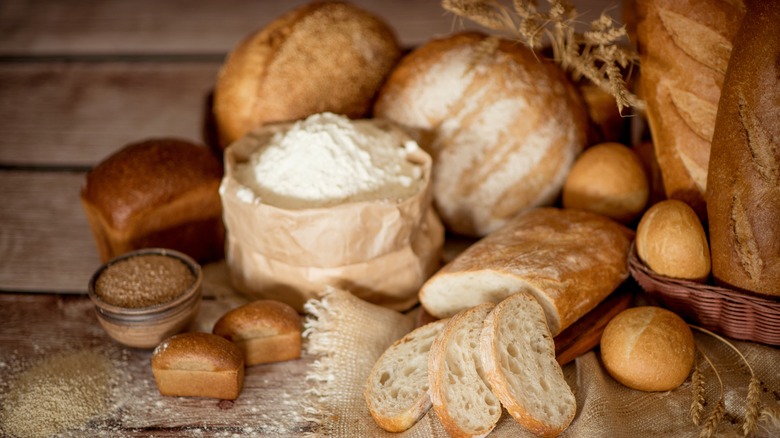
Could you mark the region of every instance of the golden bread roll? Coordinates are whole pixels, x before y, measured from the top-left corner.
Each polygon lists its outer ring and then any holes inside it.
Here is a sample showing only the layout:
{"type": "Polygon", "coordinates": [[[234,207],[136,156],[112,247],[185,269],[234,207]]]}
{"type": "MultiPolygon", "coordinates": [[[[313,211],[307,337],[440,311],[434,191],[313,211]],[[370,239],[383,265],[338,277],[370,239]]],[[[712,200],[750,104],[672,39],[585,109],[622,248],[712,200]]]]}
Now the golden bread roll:
{"type": "Polygon", "coordinates": [[[418,143],[434,157],[433,188],[435,204],[446,226],[457,234],[483,236],[499,228],[523,210],[553,202],[557,197],[572,163],[585,144],[588,119],[581,97],[559,68],[516,42],[491,38],[479,33],[463,33],[428,42],[402,59],[383,86],[374,109],[376,117],[388,118],[404,126],[417,137],[418,143]]]}
{"type": "Polygon", "coordinates": [[[651,269],[662,276],[699,281],[705,281],[710,273],[711,261],[710,252],[706,234],[701,223],[692,208],[684,202],[676,200],[664,200],[650,207],[644,214],[637,227],[636,246],[638,257],[651,269]]]}
{"type": "Polygon", "coordinates": [[[223,257],[225,233],[222,218],[222,207],[218,190],[223,173],[221,163],[206,147],[175,138],[155,138],[127,145],[100,163],[89,172],[81,192],[81,201],[103,262],[132,250],[150,247],[160,247],[178,250],[201,262],[218,260],[223,257]]]}
{"type": "Polygon", "coordinates": [[[642,306],[625,310],[613,318],[605,327],[600,344],[601,357],[605,367],[610,375],[624,385],[633,389],[648,391],[666,391],[676,388],[685,381],[691,370],[695,359],[695,342],[691,330],[683,320],[674,313],[660,307],[642,306]]]}
{"type": "Polygon", "coordinates": [[[182,396],[205,397],[232,400],[236,399],[242,390],[244,377],[244,360],[240,349],[234,344],[219,336],[205,333],[184,333],[172,337],[164,341],[154,350],[151,360],[152,371],[158,388],[161,394],[167,396],[182,396]]]}
{"type": "Polygon", "coordinates": [[[630,223],[644,211],[649,195],[648,182],[640,160],[630,148],[618,143],[604,143],[587,148],[575,162],[563,186],[563,207],[581,209],[602,214],[625,224],[630,223]]]}
{"type": "Polygon", "coordinates": [[[214,111],[221,147],[225,148],[253,128],[273,122],[298,120],[315,113],[332,112],[355,118],[366,116],[370,110],[376,93],[390,70],[400,56],[400,49],[392,29],[381,19],[348,3],[334,2],[315,2],[298,8],[278,18],[262,29],[248,36],[235,47],[221,69],[214,92],[214,111]]]}
{"type": "Polygon", "coordinates": [[[301,333],[302,329],[300,317],[292,307],[282,302],[271,300],[257,300],[229,311],[216,322],[212,332],[236,344],[243,353],[246,366],[289,360],[299,358],[301,353],[301,333]]]}

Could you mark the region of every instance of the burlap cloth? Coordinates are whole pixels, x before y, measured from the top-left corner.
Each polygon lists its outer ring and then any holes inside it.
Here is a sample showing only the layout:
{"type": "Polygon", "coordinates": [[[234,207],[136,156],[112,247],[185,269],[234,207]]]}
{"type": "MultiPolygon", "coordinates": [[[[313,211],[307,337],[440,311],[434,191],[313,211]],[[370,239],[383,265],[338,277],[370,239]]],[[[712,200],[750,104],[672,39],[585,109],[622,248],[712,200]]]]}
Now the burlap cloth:
{"type": "MultiPolygon", "coordinates": [[[[387,437],[410,438],[449,437],[432,410],[410,430],[397,434],[385,432],[374,423],[363,397],[364,385],[370,370],[378,356],[396,339],[400,338],[414,327],[415,318],[365,302],[345,292],[331,289],[319,300],[309,301],[306,306],[308,314],[305,333],[308,351],[319,357],[307,378],[311,385],[304,403],[307,415],[319,425],[312,436],[344,437],[387,437]]],[[[678,437],[699,436],[702,427],[693,425],[689,413],[692,401],[691,378],[673,391],[650,393],[628,389],[606,374],[597,350],[583,355],[564,367],[566,379],[576,394],[578,415],[562,437],[678,437]]],[[[708,335],[696,333],[697,345],[712,361],[724,383],[725,414],[714,436],[742,436],[741,429],[745,412],[747,390],[750,378],[748,369],[733,350],[708,335]]],[[[745,355],[761,383],[761,408],[756,437],[780,437],[780,350],[756,343],[731,341],[745,355]]],[[[713,411],[720,394],[718,379],[701,354],[697,353],[696,360],[700,367],[706,389],[703,419],[713,411]]],[[[489,437],[533,437],[505,413],[489,437]]]]}

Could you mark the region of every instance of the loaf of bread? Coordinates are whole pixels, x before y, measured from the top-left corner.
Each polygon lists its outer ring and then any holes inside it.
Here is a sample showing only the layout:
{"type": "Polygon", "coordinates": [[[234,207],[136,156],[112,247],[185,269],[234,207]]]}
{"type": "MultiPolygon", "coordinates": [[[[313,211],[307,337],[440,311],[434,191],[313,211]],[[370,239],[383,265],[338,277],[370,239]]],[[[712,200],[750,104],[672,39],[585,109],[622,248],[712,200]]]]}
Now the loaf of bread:
{"type": "Polygon", "coordinates": [[[637,35],[641,69],[640,91],[647,103],[647,116],[666,191],[668,197],[681,200],[692,206],[702,221],[706,221],[706,204],[704,200],[711,146],[721,89],[732,48],[732,42],[745,11],[740,0],[649,0],[636,2],[637,35]]]}
{"type": "Polygon", "coordinates": [[[377,360],[370,373],[364,394],[370,413],[378,425],[388,432],[401,432],[410,428],[430,410],[428,365],[429,351],[435,337],[441,332],[448,320],[443,319],[431,322],[414,330],[392,344],[377,360]]]}
{"type": "Polygon", "coordinates": [[[370,112],[376,93],[400,55],[400,50],[394,33],[383,20],[349,3],[335,2],[313,2],[296,9],[276,19],[262,29],[248,36],[231,52],[219,74],[214,93],[214,111],[220,143],[223,149],[255,127],[274,122],[298,120],[312,114],[328,111],[355,118],[364,117],[370,112]]]}
{"type": "Polygon", "coordinates": [[[562,203],[565,208],[573,208],[586,210],[601,214],[625,224],[630,224],[644,211],[649,197],[649,184],[640,160],[630,148],[618,143],[609,142],[595,145],[588,148],[577,158],[564,184],[562,194],[562,203]]]}
{"type": "Polygon", "coordinates": [[[557,197],[572,163],[586,142],[587,115],[580,97],[561,70],[516,42],[490,38],[478,33],[463,33],[431,41],[404,57],[382,88],[374,110],[375,116],[394,120],[415,134],[419,144],[434,157],[433,186],[435,204],[446,226],[457,234],[483,236],[499,228],[521,211],[536,206],[552,203],[557,197]]]}
{"type": "Polygon", "coordinates": [[[236,344],[243,353],[246,366],[290,360],[299,358],[301,353],[301,337],[302,327],[300,317],[294,308],[284,303],[272,300],[258,300],[238,307],[228,312],[217,321],[213,328],[213,334],[220,336],[236,344]]]}
{"type": "Polygon", "coordinates": [[[486,378],[493,392],[514,419],[537,436],[552,437],[557,436],[565,430],[575,417],[577,407],[575,397],[564,377],[561,367],[556,360],[555,345],[547,324],[544,312],[534,297],[527,293],[517,293],[500,302],[486,317],[480,339],[480,350],[486,378]]]}
{"type": "Polygon", "coordinates": [[[695,346],[693,334],[685,322],[673,312],[658,307],[644,306],[625,310],[613,318],[607,325],[602,336],[600,347],[601,356],[605,367],[611,376],[626,386],[643,391],[666,391],[676,388],[685,381],[693,366],[695,355],[695,346]]]}
{"type": "Polygon", "coordinates": [[[717,281],[735,289],[768,295],[780,296],[780,79],[780,4],[768,1],[747,1],[747,13],[734,42],[733,56],[729,62],[717,115],[707,190],[709,225],[712,255],[712,273],[717,281]]]}
{"type": "Polygon", "coordinates": [[[223,257],[225,234],[222,218],[222,208],[218,190],[223,173],[220,161],[206,148],[184,140],[169,138],[155,138],[127,145],[101,162],[88,173],[81,194],[81,201],[101,258],[104,262],[131,250],[149,247],[162,247],[180,251],[201,262],[214,261],[223,257]]]}
{"type": "Polygon", "coordinates": [[[420,294],[421,303],[429,313],[438,317],[446,317],[483,302],[497,303],[516,292],[530,291],[544,308],[551,334],[556,335],[596,306],[622,283],[628,276],[627,260],[633,232],[624,226],[604,216],[581,210],[550,208],[536,208],[519,215],[503,228],[478,241],[440,270],[423,285],[420,294]]]}
{"type": "Polygon", "coordinates": [[[237,399],[243,387],[244,375],[244,361],[242,353],[236,345],[221,337],[211,334],[194,332],[176,335],[164,341],[153,351],[151,365],[155,381],[161,394],[167,396],[182,396],[205,397],[232,400],[237,399]]]}
{"type": "Polygon", "coordinates": [[[692,208],[687,204],[681,201],[670,199],[657,203],[647,210],[638,224],[635,244],[638,257],[653,271],[663,276],[704,282],[709,277],[711,262],[710,251],[706,234],[701,223],[692,208]]]}
{"type": "Polygon", "coordinates": [[[495,305],[491,303],[483,303],[472,308],[461,311],[450,319],[440,334],[433,340],[428,359],[428,374],[430,382],[430,396],[434,410],[438,418],[451,437],[484,437],[494,428],[500,418],[502,411],[500,400],[493,394],[488,383],[484,379],[483,359],[479,347],[479,341],[483,323],[495,305]]]}

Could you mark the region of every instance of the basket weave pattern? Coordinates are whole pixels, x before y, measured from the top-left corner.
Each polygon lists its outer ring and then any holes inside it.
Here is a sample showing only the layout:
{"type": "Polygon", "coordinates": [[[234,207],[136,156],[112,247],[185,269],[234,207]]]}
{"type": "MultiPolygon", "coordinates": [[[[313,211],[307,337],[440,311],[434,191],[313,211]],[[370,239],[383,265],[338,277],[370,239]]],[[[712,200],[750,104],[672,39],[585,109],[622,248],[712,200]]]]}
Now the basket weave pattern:
{"type": "Polygon", "coordinates": [[[664,305],[687,320],[695,322],[703,327],[731,338],[759,342],[775,346],[780,345],[780,301],[746,294],[722,287],[666,277],[659,275],[646,266],[639,258],[632,243],[629,259],[629,269],[632,276],[647,293],[657,299],[664,305]]]}

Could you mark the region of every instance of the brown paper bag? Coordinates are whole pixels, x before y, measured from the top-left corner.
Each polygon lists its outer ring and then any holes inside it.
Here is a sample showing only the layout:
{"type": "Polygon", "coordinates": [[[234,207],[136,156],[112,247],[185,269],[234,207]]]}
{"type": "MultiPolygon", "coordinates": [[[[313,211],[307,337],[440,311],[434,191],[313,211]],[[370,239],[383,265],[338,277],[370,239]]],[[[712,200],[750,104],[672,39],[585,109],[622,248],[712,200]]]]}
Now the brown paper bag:
{"type": "MultiPolygon", "coordinates": [[[[326,285],[348,290],[367,301],[398,310],[408,309],[417,302],[417,293],[423,282],[439,268],[444,232],[442,224],[432,207],[432,194],[430,186],[431,157],[421,150],[410,153],[409,159],[422,165],[424,182],[420,192],[400,202],[385,201],[351,202],[330,207],[292,210],[279,208],[247,195],[252,192],[235,177],[236,165],[247,162],[253,152],[266,144],[276,132],[288,128],[290,123],[259,128],[232,145],[225,151],[225,174],[220,189],[225,224],[227,229],[226,258],[233,286],[248,297],[274,299],[285,302],[301,311],[306,300],[320,296],[326,285]]],[[[389,126],[385,129],[399,129],[389,126]]]]}

